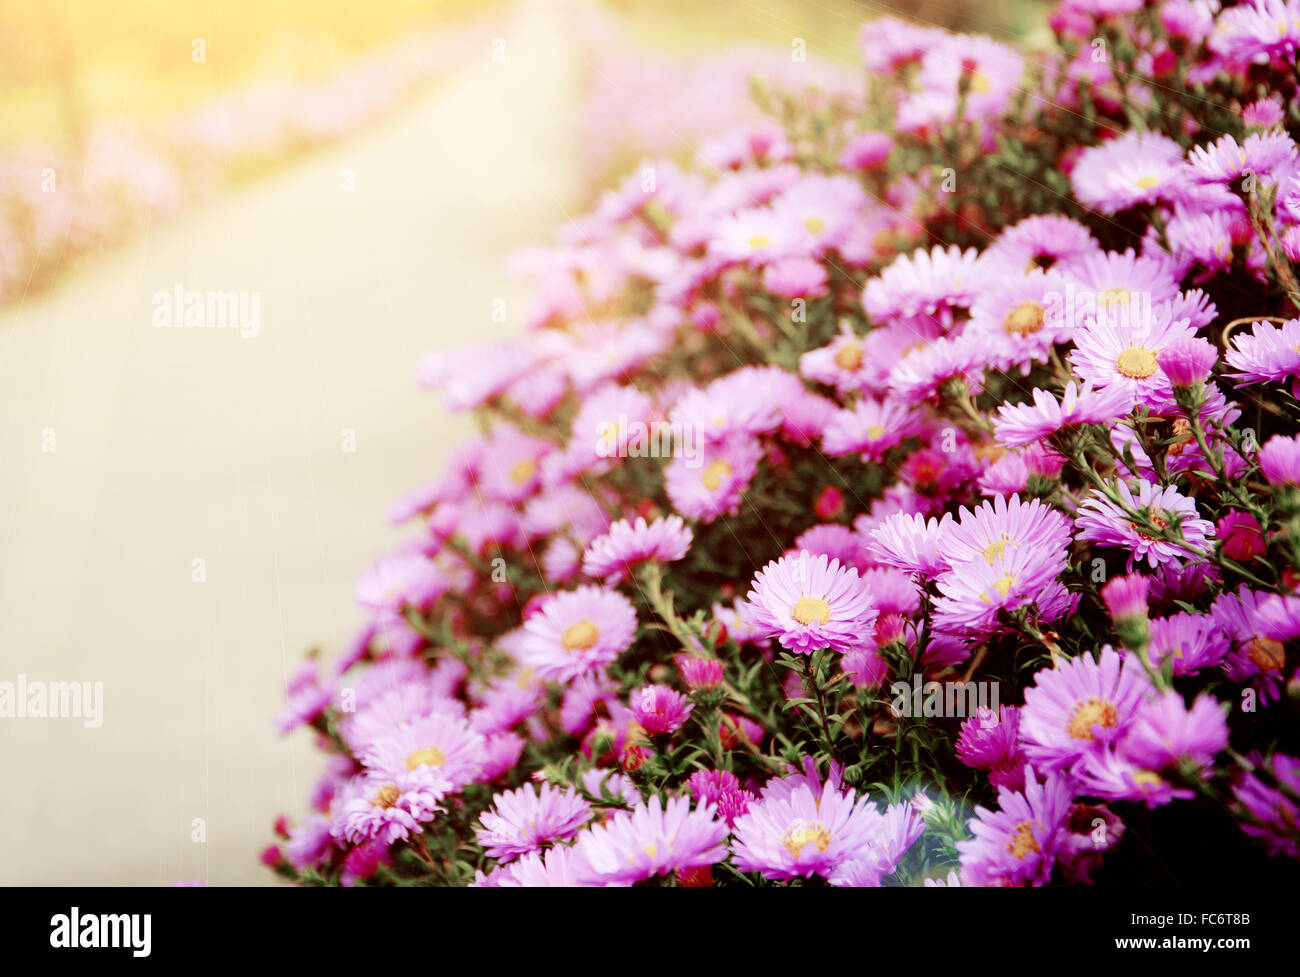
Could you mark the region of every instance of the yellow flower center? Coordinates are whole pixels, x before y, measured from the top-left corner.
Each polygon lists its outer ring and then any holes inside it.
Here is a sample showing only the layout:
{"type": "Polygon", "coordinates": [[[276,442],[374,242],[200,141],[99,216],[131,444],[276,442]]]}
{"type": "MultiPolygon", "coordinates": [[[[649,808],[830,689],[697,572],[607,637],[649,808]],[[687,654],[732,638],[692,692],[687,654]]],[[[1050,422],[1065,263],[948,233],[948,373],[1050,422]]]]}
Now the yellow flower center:
{"type": "Polygon", "coordinates": [[[1104,728],[1114,728],[1118,721],[1117,710],[1113,704],[1102,701],[1095,696],[1084,702],[1079,702],[1065,729],[1072,739],[1094,741],[1093,726],[1098,725],[1104,728]]]}
{"type": "Polygon", "coordinates": [[[1159,775],[1152,771],[1143,769],[1135,770],[1132,776],[1135,784],[1143,791],[1148,791],[1153,788],[1161,786],[1164,782],[1159,775]]]}
{"type": "Polygon", "coordinates": [[[824,825],[819,822],[811,826],[795,825],[788,830],[782,842],[785,848],[790,852],[791,856],[797,858],[805,846],[813,844],[819,852],[825,852],[831,843],[831,835],[824,825]]]}
{"type": "Polygon", "coordinates": [[[380,787],[372,797],[372,802],[374,805],[384,809],[389,809],[393,807],[401,796],[401,792],[395,784],[391,783],[387,783],[380,787]]]}
{"type": "Polygon", "coordinates": [[[440,767],[446,760],[445,753],[435,745],[428,748],[416,751],[409,755],[406,761],[407,770],[415,770],[421,766],[440,767]]]}
{"type": "Polygon", "coordinates": [[[752,248],[759,249],[767,247],[771,244],[771,240],[768,235],[758,234],[749,238],[748,243],[752,248]]]}
{"type": "Polygon", "coordinates": [[[824,230],[825,224],[819,217],[808,217],[803,222],[808,231],[813,234],[819,234],[824,230]]]}
{"type": "Polygon", "coordinates": [[[1018,581],[1016,577],[1008,571],[993,584],[994,589],[1005,599],[1018,581]]]}
{"type": "Polygon", "coordinates": [[[868,438],[873,440],[877,440],[883,437],[885,430],[882,425],[871,425],[866,428],[865,432],[868,438]]]}
{"type": "Polygon", "coordinates": [[[825,600],[804,596],[793,606],[792,615],[800,625],[808,626],[815,622],[823,624],[828,621],[830,614],[830,606],[825,600]]]}
{"type": "Polygon", "coordinates": [[[724,479],[730,476],[733,470],[727,462],[719,460],[714,462],[706,468],[701,477],[703,485],[711,492],[718,491],[724,479]]]}
{"type": "Polygon", "coordinates": [[[988,91],[990,87],[989,81],[986,75],[982,72],[977,70],[971,75],[970,90],[976,93],[984,93],[988,91]]]}
{"type": "Polygon", "coordinates": [[[1115,306],[1128,304],[1131,298],[1131,293],[1126,289],[1115,287],[1100,292],[1098,298],[1101,305],[1108,306],[1115,306]]]}
{"type": "Polygon", "coordinates": [[[1140,178],[1136,181],[1137,187],[1141,189],[1149,189],[1157,185],[1159,181],[1157,177],[1153,175],[1148,175],[1140,178]]]}
{"type": "Polygon", "coordinates": [[[863,350],[856,344],[847,344],[838,351],[834,358],[834,363],[842,369],[851,371],[859,368],[863,361],[863,350]]]}
{"type": "Polygon", "coordinates": [[[1030,822],[1022,821],[1016,825],[1010,841],[1007,846],[1007,850],[1018,860],[1022,861],[1031,853],[1041,853],[1041,849],[1033,835],[1030,822]]]}
{"type": "Polygon", "coordinates": [[[1045,311],[1042,305],[1034,301],[1026,301],[1019,304],[1005,316],[1003,324],[1005,332],[1011,335],[1026,336],[1037,332],[1043,327],[1045,319],[1045,311]]]}
{"type": "Polygon", "coordinates": [[[1009,537],[1004,533],[1001,538],[993,541],[981,552],[989,565],[992,566],[996,560],[1004,554],[1007,547],[1011,541],[1009,537]]]}
{"type": "Polygon", "coordinates": [[[570,652],[589,649],[595,645],[599,638],[599,631],[596,625],[589,619],[585,619],[570,626],[563,635],[562,642],[566,650],[570,652]]]}
{"type": "Polygon", "coordinates": [[[1116,366],[1119,372],[1127,377],[1135,379],[1145,379],[1153,375],[1157,368],[1157,360],[1155,352],[1147,348],[1134,346],[1127,349],[1120,353],[1116,360],[1116,366]]]}
{"type": "Polygon", "coordinates": [[[523,459],[516,463],[512,468],[510,472],[510,479],[517,485],[522,485],[528,482],[533,476],[536,471],[536,463],[530,459],[523,459]]]}

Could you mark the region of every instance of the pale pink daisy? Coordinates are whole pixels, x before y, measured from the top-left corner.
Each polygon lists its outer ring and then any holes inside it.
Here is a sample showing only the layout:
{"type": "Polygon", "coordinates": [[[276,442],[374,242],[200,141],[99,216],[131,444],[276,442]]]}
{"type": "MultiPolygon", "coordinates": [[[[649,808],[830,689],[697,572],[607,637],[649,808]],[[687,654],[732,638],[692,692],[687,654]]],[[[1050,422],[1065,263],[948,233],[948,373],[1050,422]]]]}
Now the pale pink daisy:
{"type": "Polygon", "coordinates": [[[606,533],[592,540],[583,556],[583,572],[590,577],[603,579],[608,586],[618,583],[629,575],[633,566],[647,561],[665,563],[682,559],[689,549],[694,535],[679,516],[670,515],[647,524],[643,517],[638,517],[635,523],[630,523],[625,519],[612,523],[606,533]]]}
{"type": "Polygon", "coordinates": [[[870,641],[878,611],[855,569],[843,569],[837,560],[830,560],[824,555],[814,556],[805,550],[793,557],[785,557],[768,565],[756,574],[746,603],[741,610],[748,623],[766,637],[775,637],[783,647],[806,655],[825,647],[846,653],[870,641]]]}

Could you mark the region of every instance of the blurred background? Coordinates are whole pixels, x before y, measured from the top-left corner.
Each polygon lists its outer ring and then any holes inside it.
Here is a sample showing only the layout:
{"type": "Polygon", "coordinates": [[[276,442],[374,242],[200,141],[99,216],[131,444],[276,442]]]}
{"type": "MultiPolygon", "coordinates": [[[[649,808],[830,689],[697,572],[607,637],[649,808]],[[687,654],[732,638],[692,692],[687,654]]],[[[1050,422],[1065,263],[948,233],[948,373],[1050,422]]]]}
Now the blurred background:
{"type": "Polygon", "coordinates": [[[278,739],[273,725],[287,677],[311,650],[336,657],[362,620],[351,604],[355,577],[395,540],[383,514],[403,491],[432,477],[469,424],[414,387],[420,354],[518,328],[526,296],[504,272],[507,256],[582,213],[600,187],[644,155],[676,154],[754,115],[747,98],[749,76],[858,86],[859,24],[884,13],[1030,43],[1043,32],[1040,0],[990,5],[958,0],[891,5],[843,0],[314,0],[0,0],[0,681],[103,683],[103,725],[88,729],[79,718],[0,718],[0,883],[270,884],[256,858],[278,813],[303,814],[321,762],[304,730],[278,739]],[[179,325],[192,295],[205,307],[191,326],[179,325]],[[236,296],[229,322],[210,297],[236,296]],[[793,39],[805,40],[808,63],[791,61],[793,39]],[[493,321],[493,305],[503,298],[507,321],[493,321]]]}

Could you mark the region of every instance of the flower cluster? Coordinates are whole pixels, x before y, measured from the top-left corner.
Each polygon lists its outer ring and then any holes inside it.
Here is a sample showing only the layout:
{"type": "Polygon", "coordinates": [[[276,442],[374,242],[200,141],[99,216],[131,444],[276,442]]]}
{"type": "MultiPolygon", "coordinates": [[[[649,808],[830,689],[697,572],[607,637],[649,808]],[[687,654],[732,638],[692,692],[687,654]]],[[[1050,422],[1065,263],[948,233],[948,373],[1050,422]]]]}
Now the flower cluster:
{"type": "Polygon", "coordinates": [[[1300,152],[1300,9],[1294,1],[1119,3],[1067,0],[1051,17],[1058,45],[1031,57],[995,41],[881,19],[862,31],[866,94],[797,88],[766,100],[771,117],[703,145],[690,164],[651,159],[560,233],[556,247],[520,259],[536,295],[518,339],[429,354],[419,375],[454,411],[474,410],[483,430],[391,512],[410,537],[357,586],[369,623],[340,662],[295,674],[281,728],[310,725],[331,757],[306,818],[268,859],[297,882],[484,885],[1033,885],[1159,877],[1192,849],[1231,851],[1237,877],[1275,856],[1300,857],[1300,733],[1294,721],[1300,627],[1300,152]]]}

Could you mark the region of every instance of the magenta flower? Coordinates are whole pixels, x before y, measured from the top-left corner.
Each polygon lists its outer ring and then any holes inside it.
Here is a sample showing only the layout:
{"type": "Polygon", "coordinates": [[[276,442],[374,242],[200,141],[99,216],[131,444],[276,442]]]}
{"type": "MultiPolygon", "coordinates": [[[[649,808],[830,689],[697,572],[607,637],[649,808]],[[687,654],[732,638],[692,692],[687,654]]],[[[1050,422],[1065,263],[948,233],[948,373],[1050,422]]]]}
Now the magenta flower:
{"type": "Polygon", "coordinates": [[[980,559],[990,565],[1009,550],[1027,549],[1050,553],[1062,551],[1069,546],[1071,539],[1070,520],[1065,515],[1036,499],[1022,502],[1016,494],[1009,498],[999,496],[970,510],[961,506],[958,519],[938,540],[939,557],[954,569],[980,559]]]}
{"type": "Polygon", "coordinates": [[[1149,642],[1146,653],[1153,666],[1160,668],[1167,659],[1172,659],[1172,668],[1175,675],[1191,674],[1203,669],[1217,666],[1222,663],[1230,648],[1229,638],[1210,614],[1177,613],[1168,617],[1151,619],[1149,626],[1149,642]]]}
{"type": "Polygon", "coordinates": [[[1259,449],[1258,462],[1262,473],[1270,484],[1291,487],[1300,486],[1300,436],[1288,437],[1279,434],[1272,437],[1259,449]]]}
{"type": "Polygon", "coordinates": [[[1183,542],[1174,542],[1152,535],[1149,525],[1134,523],[1123,509],[1098,490],[1080,504],[1080,514],[1076,521],[1078,538],[1109,546],[1121,547],[1129,551],[1128,568],[1144,558],[1153,569],[1167,563],[1180,566],[1187,561],[1198,562],[1207,551],[1208,543],[1215,535],[1214,524],[1198,516],[1195,501],[1181,494],[1173,486],[1163,489],[1144,479],[1136,481],[1136,494],[1125,481],[1116,482],[1116,488],[1127,510],[1144,513],[1155,527],[1160,528],[1176,525],[1183,542]]]}
{"type": "Polygon", "coordinates": [[[998,713],[983,707],[963,722],[955,747],[958,758],[969,767],[989,771],[990,781],[995,787],[1005,787],[1015,790],[1023,790],[1026,759],[1019,745],[1019,709],[1002,704],[998,713]]]}
{"type": "Polygon", "coordinates": [[[476,833],[479,842],[486,850],[487,856],[505,862],[576,834],[591,817],[590,805],[575,791],[544,784],[537,788],[527,786],[495,795],[493,806],[482,814],[476,833]]]}
{"type": "Polygon", "coordinates": [[[679,560],[685,556],[694,535],[679,516],[671,515],[648,523],[640,516],[633,525],[625,519],[612,523],[606,533],[591,542],[583,556],[583,571],[588,577],[603,578],[608,586],[626,579],[634,565],[649,561],[664,563],[679,560]]]}
{"type": "Polygon", "coordinates": [[[1300,759],[1276,752],[1266,762],[1257,755],[1251,757],[1257,768],[1240,776],[1234,788],[1241,829],[1247,834],[1263,842],[1272,854],[1300,859],[1300,803],[1295,799],[1300,793],[1300,759]]]}
{"type": "Polygon", "coordinates": [[[1132,396],[1121,385],[1096,389],[1088,382],[1079,387],[1071,380],[1063,391],[1062,400],[1058,403],[1050,393],[1040,388],[1033,390],[1033,404],[1001,404],[995,423],[995,435],[999,443],[1009,447],[1031,446],[1057,432],[1073,426],[1093,423],[1110,424],[1130,413],[1133,406],[1132,396]]]}
{"type": "Polygon", "coordinates": [[[949,513],[938,520],[932,517],[928,521],[920,514],[897,513],[886,518],[871,532],[872,550],[877,559],[896,568],[929,577],[948,569],[951,565],[939,555],[940,542],[954,521],[949,513]]]}
{"type": "Polygon", "coordinates": [[[593,586],[582,586],[573,591],[554,593],[525,624],[526,640],[521,644],[520,653],[526,664],[534,668],[539,678],[565,682],[607,666],[632,645],[638,625],[635,609],[628,599],[615,591],[593,586]]]}
{"type": "Polygon", "coordinates": [[[630,693],[630,703],[635,719],[646,732],[652,735],[668,734],[683,726],[694,707],[684,695],[666,686],[650,685],[630,693]]]}
{"type": "Polygon", "coordinates": [[[1245,384],[1282,381],[1300,375],[1300,318],[1285,321],[1280,327],[1264,321],[1253,323],[1250,333],[1239,333],[1232,336],[1232,347],[1225,352],[1225,360],[1236,372],[1227,375],[1245,384]]]}
{"type": "Polygon", "coordinates": [[[361,762],[373,775],[400,782],[402,777],[411,772],[420,772],[426,774],[431,788],[437,790],[439,797],[458,791],[479,778],[485,759],[485,738],[460,717],[446,712],[436,712],[428,716],[403,724],[389,735],[378,738],[360,755],[361,762]]]}
{"type": "Polygon", "coordinates": [[[1140,704],[1132,725],[1119,744],[1118,751],[1122,756],[1145,769],[1160,770],[1188,763],[1198,767],[1207,767],[1228,744],[1228,730],[1224,709],[1214,697],[1208,694],[1199,695],[1189,710],[1179,692],[1170,691],[1140,704]]]}
{"type": "Polygon", "coordinates": [[[1055,770],[1067,767],[1082,756],[1116,740],[1126,732],[1134,720],[1138,706],[1150,689],[1149,680],[1135,659],[1127,656],[1123,658],[1108,646],[1102,650],[1099,659],[1084,655],[1036,673],[1034,686],[1025,691],[1020,721],[1021,735],[1028,758],[1038,769],[1055,770]]]}
{"type": "Polygon", "coordinates": [[[780,792],[764,791],[734,825],[733,858],[736,866],[743,871],[760,873],[768,879],[789,879],[819,875],[829,878],[849,862],[872,858],[882,847],[881,815],[867,797],[857,798],[853,791],[828,786],[818,794],[806,784],[800,783],[791,790],[780,792]]]}
{"type": "Polygon", "coordinates": [[[780,558],[757,573],[742,612],[749,624],[760,631],[764,637],[775,637],[783,647],[806,655],[823,647],[846,653],[870,640],[878,612],[856,569],[845,569],[835,560],[803,550],[797,556],[780,558]]]}
{"type": "Polygon", "coordinates": [[[685,655],[677,655],[674,660],[682,679],[690,688],[705,690],[717,688],[723,682],[725,670],[722,660],[702,658],[685,655]]]}
{"type": "Polygon", "coordinates": [[[1067,824],[1073,798],[1068,779],[1049,773],[1041,782],[1028,772],[1024,791],[1013,791],[1005,787],[998,790],[998,811],[977,807],[969,827],[974,837],[957,843],[964,880],[973,885],[1043,885],[1049,882],[1066,840],[1067,824]]]}
{"type": "Polygon", "coordinates": [[[625,885],[678,870],[714,865],[726,857],[727,825],[716,818],[714,808],[708,805],[691,809],[688,797],[675,797],[662,804],[658,796],[652,796],[646,805],[629,812],[619,812],[607,824],[596,825],[579,836],[575,849],[587,865],[580,874],[585,882],[612,885],[625,885]]]}
{"type": "Polygon", "coordinates": [[[1130,574],[1112,579],[1101,588],[1100,595],[1113,621],[1118,622],[1127,619],[1146,620],[1148,610],[1149,578],[1140,574],[1130,574]]]}

